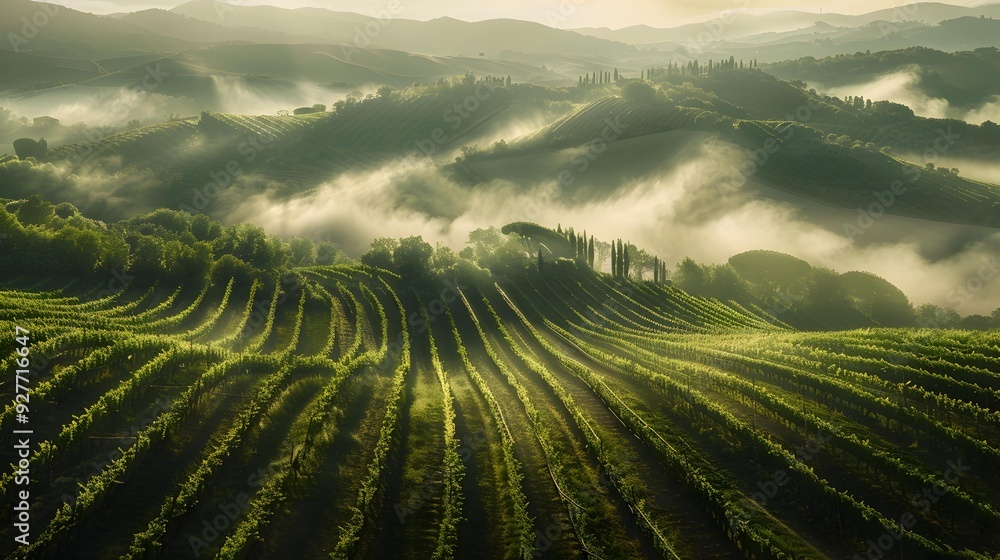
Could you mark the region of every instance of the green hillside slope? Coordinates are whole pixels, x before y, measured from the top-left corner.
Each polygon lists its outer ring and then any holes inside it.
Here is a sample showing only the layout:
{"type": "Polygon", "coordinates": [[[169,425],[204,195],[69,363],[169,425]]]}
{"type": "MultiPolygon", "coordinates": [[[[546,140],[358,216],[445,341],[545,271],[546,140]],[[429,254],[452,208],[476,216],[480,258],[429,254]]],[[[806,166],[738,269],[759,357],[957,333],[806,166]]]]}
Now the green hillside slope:
{"type": "MultiPolygon", "coordinates": [[[[14,214],[0,207],[1,244],[27,237],[44,253],[83,231],[118,245],[127,265],[117,285],[78,273],[25,278],[6,266],[0,274],[0,322],[13,335],[3,361],[14,371],[25,352],[31,357],[14,390],[31,390],[31,407],[8,404],[0,413],[0,425],[31,430],[31,466],[49,473],[30,485],[32,540],[16,548],[16,525],[6,525],[1,553],[10,558],[60,558],[68,551],[94,559],[294,554],[303,558],[475,556],[493,559],[530,558],[536,553],[568,559],[587,553],[605,558],[839,558],[866,554],[878,539],[916,558],[988,559],[997,545],[998,501],[997,332],[885,329],[818,333],[796,332],[765,312],[688,294],[668,285],[628,281],[567,266],[537,271],[530,266],[498,283],[483,272],[443,274],[404,249],[393,253],[389,271],[355,263],[316,265],[312,257],[292,264],[293,248],[250,228],[163,212],[107,227],[62,209],[46,216],[38,202],[20,202],[14,214]],[[152,250],[180,265],[196,266],[177,276],[149,275],[152,250]]],[[[21,487],[13,465],[0,472],[0,493],[11,499],[21,487]]]]}

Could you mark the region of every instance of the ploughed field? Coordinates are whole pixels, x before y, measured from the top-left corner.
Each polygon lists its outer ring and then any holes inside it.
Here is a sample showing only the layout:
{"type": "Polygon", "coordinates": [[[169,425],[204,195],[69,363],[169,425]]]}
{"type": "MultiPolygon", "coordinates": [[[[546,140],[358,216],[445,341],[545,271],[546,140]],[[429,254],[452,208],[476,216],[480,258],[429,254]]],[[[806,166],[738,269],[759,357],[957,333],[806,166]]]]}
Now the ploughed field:
{"type": "MultiPolygon", "coordinates": [[[[1000,333],[891,329],[817,333],[797,332],[763,311],[696,297],[669,286],[619,281],[593,273],[537,275],[476,287],[453,280],[430,280],[420,290],[392,273],[360,266],[300,268],[273,283],[221,283],[198,289],[131,283],[120,291],[17,279],[0,290],[0,319],[5,333],[27,328],[31,355],[29,425],[19,424],[17,406],[5,403],[0,421],[9,450],[19,429],[32,429],[30,546],[16,548],[14,523],[5,521],[0,555],[12,558],[807,558],[993,558],[1000,545],[1000,333]]],[[[4,504],[17,504],[16,468],[12,454],[0,477],[4,504]]],[[[12,387],[18,356],[13,341],[4,350],[5,384],[12,387]]]]}

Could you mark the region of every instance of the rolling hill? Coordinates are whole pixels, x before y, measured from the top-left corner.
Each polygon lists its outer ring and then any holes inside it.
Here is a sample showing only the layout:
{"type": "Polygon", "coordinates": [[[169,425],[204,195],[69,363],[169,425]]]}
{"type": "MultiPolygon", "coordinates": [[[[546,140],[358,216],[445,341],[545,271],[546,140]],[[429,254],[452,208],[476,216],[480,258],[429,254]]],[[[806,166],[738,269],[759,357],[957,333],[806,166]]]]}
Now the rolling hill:
{"type": "Polygon", "coordinates": [[[582,190],[599,199],[615,192],[601,187],[609,176],[591,171],[600,168],[624,178],[638,179],[653,173],[665,160],[651,156],[653,151],[679,151],[676,143],[657,146],[659,142],[675,142],[679,137],[697,145],[701,137],[694,133],[711,134],[717,141],[734,144],[750,152],[770,146],[766,157],[745,174],[747,181],[849,210],[876,202],[872,195],[902,177],[911,185],[910,195],[887,211],[917,218],[995,227],[1000,224],[1000,189],[996,186],[931,172],[883,153],[860,140],[831,138],[822,130],[834,124],[843,132],[852,124],[863,131],[864,116],[841,116],[838,105],[817,100],[809,110],[810,119],[782,118],[764,104],[774,102],[773,107],[805,107],[809,95],[787,84],[753,71],[726,73],[694,81],[710,88],[711,94],[687,98],[675,91],[678,98],[662,97],[650,100],[608,97],[591,102],[552,124],[502,150],[479,154],[456,164],[456,172],[477,181],[499,178],[525,182],[530,175],[557,177],[568,161],[577,166],[571,152],[607,135],[610,127],[619,128],[606,156],[603,152],[590,161],[568,192],[582,190]],[[758,120],[729,117],[711,109],[713,99],[728,111],[735,106],[758,107],[758,120]],[[770,93],[757,98],[765,103],[750,104],[757,93],[749,85],[756,83],[773,92],[789,94],[789,103],[770,93]],[[545,153],[561,152],[565,155],[548,160],[545,153]]]}
{"type": "Polygon", "coordinates": [[[99,16],[59,5],[23,0],[6,0],[0,8],[0,32],[6,39],[3,49],[71,58],[95,58],[132,55],[151,51],[160,52],[191,46],[190,42],[168,37],[138,26],[112,18],[99,16]],[[45,24],[39,26],[34,20],[45,24]]]}
{"type": "Polygon", "coordinates": [[[757,14],[741,11],[726,12],[712,20],[665,29],[637,26],[617,30],[588,28],[575,30],[581,33],[662,52],[667,58],[690,59],[727,58],[731,56],[763,62],[777,62],[809,56],[820,58],[861,52],[924,47],[952,52],[987,47],[1000,47],[997,40],[1000,23],[1000,4],[988,3],[977,6],[959,6],[937,3],[916,3],[854,16],[785,11],[757,14]]]}
{"type": "Polygon", "coordinates": [[[240,41],[271,44],[322,43],[326,40],[319,36],[313,36],[275,32],[257,28],[242,28],[222,25],[180,13],[161,9],[151,9],[113,15],[122,21],[163,35],[194,43],[214,43],[240,41]]]}
{"type": "Polygon", "coordinates": [[[342,83],[347,84],[386,84],[402,87],[417,81],[430,80],[472,72],[483,75],[512,75],[524,80],[530,77],[541,80],[559,78],[554,74],[522,64],[474,58],[430,56],[385,49],[346,49],[338,45],[231,45],[227,44],[197,50],[188,54],[202,65],[230,73],[276,76],[293,81],[320,84],[342,83]]]}
{"type": "MultiPolygon", "coordinates": [[[[1,266],[0,319],[18,338],[3,360],[12,371],[29,355],[14,391],[33,394],[31,409],[11,403],[0,412],[0,425],[31,429],[30,466],[47,470],[49,483],[31,485],[33,540],[19,548],[7,537],[0,551],[12,559],[64,558],[67,550],[91,558],[285,556],[309,558],[432,556],[515,559],[543,552],[554,558],[745,558],[841,558],[863,553],[908,510],[898,542],[912,557],[988,560],[995,544],[997,466],[996,373],[1000,363],[997,332],[888,328],[799,333],[763,310],[689,294],[668,284],[612,277],[565,258],[534,269],[530,255],[511,255],[503,280],[451,255],[449,269],[432,269],[418,254],[435,250],[420,241],[398,241],[381,268],[357,262],[317,265],[315,253],[292,265],[293,247],[251,228],[161,211],[107,227],[62,206],[58,210],[23,199],[0,206],[1,243],[30,243],[53,273],[74,264],[47,257],[77,234],[107,241],[106,248],[73,256],[103,270],[121,257],[132,263],[112,289],[103,276],[53,274],[41,282],[19,278],[1,266]],[[944,485],[935,507],[911,507],[915,492],[944,485]]],[[[13,464],[0,473],[0,494],[22,489],[13,464]]],[[[854,295],[879,288],[858,276],[854,295]]],[[[10,523],[1,532],[12,538],[19,529],[10,523]]]]}
{"type": "MultiPolygon", "coordinates": [[[[370,170],[401,158],[430,155],[446,174],[472,190],[499,179],[528,190],[543,176],[563,184],[562,197],[579,201],[598,201],[614,197],[623,186],[652,177],[691,159],[707,157],[706,145],[733,155],[726,171],[716,171],[716,194],[765,197],[798,208],[812,221],[843,235],[845,225],[857,222],[856,208],[874,207],[883,191],[895,184],[906,196],[893,197],[877,234],[863,236],[865,244],[917,238],[929,255],[945,255],[964,243],[989,236],[1000,223],[1000,186],[966,179],[949,169],[931,170],[890,154],[940,140],[940,131],[953,123],[897,115],[892,106],[856,109],[840,100],[812,98],[809,93],[757,70],[724,72],[693,78],[677,76],[654,87],[634,81],[623,87],[553,89],[527,85],[491,86],[486,82],[380,91],[378,95],[339,104],[333,112],[286,118],[299,124],[294,132],[266,124],[271,117],[203,114],[198,127],[179,128],[170,141],[146,148],[145,128],[107,138],[93,145],[53,146],[48,159],[73,162],[73,169],[100,168],[115,172],[131,167],[153,169],[172,180],[149,191],[148,203],[173,208],[190,204],[192,190],[201,189],[212,172],[223,169],[255,134],[269,139],[263,156],[248,162],[237,156],[242,171],[273,182],[275,195],[287,200],[350,170],[370,170]],[[551,123],[517,138],[504,135],[524,119],[539,119],[551,123]],[[599,156],[583,158],[593,141],[609,137],[599,156]],[[795,107],[810,107],[807,119],[780,114],[795,107]],[[463,116],[462,104],[474,99],[476,109],[463,116]],[[482,145],[453,160],[460,147],[482,145]],[[945,233],[947,224],[962,225],[945,233]]],[[[985,127],[963,125],[952,133],[984,136],[974,144],[981,150],[1000,143],[985,127]]],[[[86,206],[57,180],[47,179],[43,192],[86,206]]],[[[211,209],[219,215],[242,196],[234,191],[211,209]]]]}
{"type": "MultiPolygon", "coordinates": [[[[802,80],[832,86],[870,82],[879,77],[900,73],[912,73],[918,78],[914,84],[919,92],[929,97],[943,99],[957,107],[973,107],[996,98],[1000,93],[1000,50],[988,46],[969,51],[949,53],[925,47],[912,48],[817,59],[801,58],[768,65],[765,70],[786,80],[802,80]]],[[[992,25],[1000,25],[1000,20],[995,20],[992,25]]]]}

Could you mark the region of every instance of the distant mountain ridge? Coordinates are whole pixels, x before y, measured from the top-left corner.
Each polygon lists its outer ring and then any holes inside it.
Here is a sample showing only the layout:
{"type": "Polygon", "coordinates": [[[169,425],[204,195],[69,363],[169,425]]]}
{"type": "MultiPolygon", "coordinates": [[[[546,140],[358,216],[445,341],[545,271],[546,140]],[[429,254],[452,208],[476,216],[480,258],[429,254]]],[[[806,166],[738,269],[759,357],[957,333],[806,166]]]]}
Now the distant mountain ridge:
{"type": "Polygon", "coordinates": [[[974,7],[961,6],[932,2],[920,2],[875,11],[859,15],[847,15],[835,13],[818,13],[790,10],[776,11],[759,15],[743,12],[733,12],[699,22],[674,27],[660,28],[644,25],[632,26],[615,30],[607,28],[574,28],[573,30],[582,34],[635,45],[647,45],[657,43],[677,43],[682,44],[696,42],[739,41],[760,33],[781,33],[805,29],[820,24],[836,28],[841,27],[859,28],[881,21],[896,24],[908,22],[921,22],[928,25],[937,25],[944,21],[964,17],[989,17],[1000,18],[1000,3],[992,3],[974,7]]]}
{"type": "Polygon", "coordinates": [[[421,21],[406,18],[402,7],[393,13],[387,8],[371,16],[316,8],[289,9],[271,6],[242,6],[207,0],[194,0],[174,8],[171,12],[226,27],[254,28],[292,35],[306,35],[321,37],[334,44],[344,44],[349,48],[379,47],[425,54],[455,56],[487,56],[495,58],[505,51],[544,52],[563,54],[602,56],[625,56],[638,53],[634,48],[625,44],[549,27],[539,23],[509,19],[495,19],[476,22],[467,22],[447,17],[421,21]]]}

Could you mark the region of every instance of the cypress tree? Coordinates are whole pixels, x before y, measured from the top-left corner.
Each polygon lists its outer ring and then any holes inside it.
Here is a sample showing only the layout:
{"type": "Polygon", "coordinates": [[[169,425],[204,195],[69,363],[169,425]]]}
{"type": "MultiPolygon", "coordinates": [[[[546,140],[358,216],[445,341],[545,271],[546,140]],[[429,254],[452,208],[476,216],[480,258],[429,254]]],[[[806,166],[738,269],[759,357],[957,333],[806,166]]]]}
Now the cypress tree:
{"type": "Polygon", "coordinates": [[[618,241],[618,278],[621,278],[625,270],[624,263],[622,259],[622,241],[620,238],[618,241]]]}
{"type": "Polygon", "coordinates": [[[618,267],[619,263],[618,258],[617,244],[616,240],[612,240],[611,244],[612,248],[612,259],[613,275],[616,279],[618,275],[618,267]]]}
{"type": "Polygon", "coordinates": [[[660,270],[659,262],[657,257],[654,257],[654,279],[653,277],[654,284],[658,284],[659,282],[659,268],[660,270]]]}
{"type": "Polygon", "coordinates": [[[629,250],[628,244],[624,245],[623,268],[623,275],[625,279],[629,278],[630,267],[630,263],[629,250]]]}
{"type": "Polygon", "coordinates": [[[618,274],[615,275],[615,278],[622,278],[622,245],[620,240],[612,243],[619,249],[615,254],[615,265],[618,269],[618,274]]]}
{"type": "Polygon", "coordinates": [[[595,255],[596,257],[594,237],[590,236],[588,251],[588,262],[591,269],[593,270],[595,265],[595,255]]]}
{"type": "Polygon", "coordinates": [[[618,277],[620,278],[624,276],[626,272],[624,266],[624,257],[622,241],[620,238],[617,242],[618,248],[617,254],[618,258],[617,264],[618,270],[618,277]]]}

